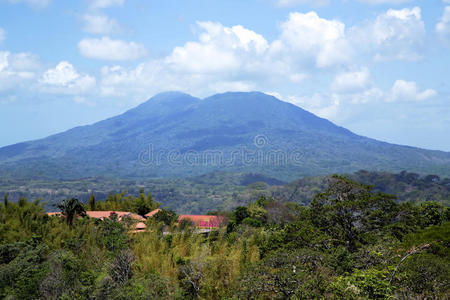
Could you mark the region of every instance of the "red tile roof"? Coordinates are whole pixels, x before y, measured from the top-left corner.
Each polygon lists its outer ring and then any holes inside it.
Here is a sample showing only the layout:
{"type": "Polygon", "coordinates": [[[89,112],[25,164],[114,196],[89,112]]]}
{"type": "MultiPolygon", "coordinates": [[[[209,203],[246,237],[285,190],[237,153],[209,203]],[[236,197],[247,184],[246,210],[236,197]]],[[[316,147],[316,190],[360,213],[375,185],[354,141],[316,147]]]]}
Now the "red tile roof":
{"type": "Polygon", "coordinates": [[[156,209],[146,214],[145,213],[145,217],[151,217],[160,211],[162,210],[159,208],[157,209],[156,209]]]}
{"type": "Polygon", "coordinates": [[[178,223],[179,223],[183,220],[190,220],[196,227],[201,228],[217,228],[221,226],[224,220],[224,218],[220,216],[204,215],[180,215],[178,219],[178,223]]]}

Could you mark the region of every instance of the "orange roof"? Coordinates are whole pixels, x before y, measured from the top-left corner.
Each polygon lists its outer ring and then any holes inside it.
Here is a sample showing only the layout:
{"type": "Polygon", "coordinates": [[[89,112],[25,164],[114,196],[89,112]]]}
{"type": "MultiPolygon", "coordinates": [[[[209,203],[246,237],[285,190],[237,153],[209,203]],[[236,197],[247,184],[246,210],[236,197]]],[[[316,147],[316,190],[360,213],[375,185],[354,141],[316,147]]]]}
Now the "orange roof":
{"type": "Polygon", "coordinates": [[[157,209],[156,209],[146,214],[145,213],[145,217],[151,217],[160,211],[162,210],[159,208],[157,209]]]}
{"type": "Polygon", "coordinates": [[[141,230],[146,229],[146,224],[144,222],[140,222],[136,224],[135,229],[137,230],[141,230]]]}
{"type": "Polygon", "coordinates": [[[115,214],[117,215],[119,219],[121,219],[125,217],[131,217],[129,218],[136,220],[143,221],[146,219],[141,216],[134,213],[129,212],[113,211],[86,211],[86,213],[89,217],[94,218],[101,219],[108,218],[115,214]]]}
{"type": "Polygon", "coordinates": [[[189,220],[193,222],[196,227],[203,228],[215,228],[220,227],[224,219],[224,218],[220,216],[206,215],[180,215],[178,219],[178,223],[179,223],[183,220],[189,220]]]}
{"type": "MultiPolygon", "coordinates": [[[[137,214],[129,212],[113,211],[86,211],[86,215],[92,218],[102,219],[111,217],[113,214],[117,214],[118,218],[121,219],[125,217],[131,217],[129,218],[136,220],[143,221],[146,219],[141,216],[137,214]]],[[[62,212],[47,212],[47,215],[52,216],[61,216],[62,212]]]]}

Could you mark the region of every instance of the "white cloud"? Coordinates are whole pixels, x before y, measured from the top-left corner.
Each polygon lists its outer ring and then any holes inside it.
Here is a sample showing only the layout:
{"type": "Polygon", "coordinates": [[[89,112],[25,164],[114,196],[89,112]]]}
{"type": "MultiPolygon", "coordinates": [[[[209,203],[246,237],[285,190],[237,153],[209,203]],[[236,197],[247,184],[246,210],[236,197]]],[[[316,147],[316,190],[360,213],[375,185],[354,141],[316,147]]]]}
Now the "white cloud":
{"type": "Polygon", "coordinates": [[[10,55],[9,52],[0,52],[0,72],[1,72],[8,67],[9,64],[8,57],[10,55]]]}
{"type": "Polygon", "coordinates": [[[323,118],[332,119],[336,117],[341,109],[341,99],[335,94],[316,93],[310,96],[292,96],[282,97],[280,94],[280,99],[289,102],[313,113],[323,118]]]}
{"type": "Polygon", "coordinates": [[[2,28],[0,26],[0,43],[2,43],[6,38],[6,31],[2,28]]]}
{"type": "Polygon", "coordinates": [[[282,56],[287,54],[295,59],[308,60],[312,60],[317,67],[325,67],[348,63],[353,56],[353,52],[345,36],[345,24],[336,20],[329,20],[321,18],[314,12],[310,12],[305,14],[299,13],[291,13],[288,20],[281,25],[282,31],[280,39],[276,41],[272,44],[272,49],[275,53],[279,52],[282,56]]]}
{"type": "Polygon", "coordinates": [[[65,61],[61,61],[54,69],[49,69],[44,73],[39,81],[40,86],[41,90],[48,93],[63,94],[82,94],[91,90],[96,84],[95,78],[88,75],[83,75],[77,72],[75,68],[69,63],[65,61]]]}
{"type": "Polygon", "coordinates": [[[257,67],[253,64],[258,64],[257,60],[265,53],[269,46],[266,40],[260,35],[239,25],[231,27],[226,27],[219,23],[207,22],[197,22],[199,29],[204,31],[200,34],[198,42],[188,42],[184,46],[175,48],[172,53],[166,59],[166,63],[176,70],[188,72],[201,73],[215,73],[220,72],[243,71],[257,67]]]}
{"type": "Polygon", "coordinates": [[[25,3],[35,8],[42,8],[48,5],[51,1],[52,0],[6,0],[12,4],[25,3]]]}
{"type": "Polygon", "coordinates": [[[108,37],[102,37],[101,39],[89,38],[84,39],[79,42],[78,47],[81,54],[86,57],[90,58],[106,60],[134,60],[142,57],[146,55],[147,51],[143,45],[132,42],[128,42],[120,40],[113,40],[108,37]]]}
{"type": "MultiPolygon", "coordinates": [[[[0,92],[11,92],[15,94],[18,91],[28,88],[36,77],[40,65],[36,56],[29,53],[11,53],[7,51],[0,51],[0,92]]],[[[6,94],[2,93],[2,98],[5,99],[6,94]]]]}
{"type": "Polygon", "coordinates": [[[19,53],[15,54],[7,51],[0,51],[0,91],[10,90],[16,88],[21,88],[35,78],[40,65],[36,56],[28,53],[19,53]]]}
{"type": "Polygon", "coordinates": [[[110,18],[106,15],[98,14],[85,14],[83,17],[84,26],[83,27],[83,31],[94,34],[108,34],[120,32],[121,28],[118,22],[114,19],[110,18]]]}
{"type": "Polygon", "coordinates": [[[391,95],[386,100],[390,102],[401,101],[421,101],[429,99],[437,95],[436,91],[432,89],[428,89],[421,92],[418,87],[416,82],[412,81],[396,80],[391,90],[391,95]]]}
{"type": "Polygon", "coordinates": [[[212,83],[210,86],[211,90],[215,92],[216,93],[222,93],[231,91],[235,91],[246,92],[255,90],[255,85],[253,82],[237,81],[221,81],[223,82],[212,83]]]}
{"type": "Polygon", "coordinates": [[[348,92],[357,91],[365,89],[369,85],[370,81],[370,73],[368,68],[362,68],[361,70],[348,72],[343,72],[336,75],[331,85],[331,90],[338,92],[348,92]]]}
{"type": "Polygon", "coordinates": [[[125,0],[91,0],[90,3],[90,8],[93,9],[101,9],[113,6],[121,6],[124,4],[125,0]]]}
{"type": "MultiPolygon", "coordinates": [[[[450,42],[450,6],[446,6],[445,9],[440,21],[436,26],[436,31],[441,37],[442,38],[447,41],[450,42]]],[[[450,0],[449,0],[449,4],[450,2],[450,0]]]]}
{"type": "Polygon", "coordinates": [[[41,63],[38,56],[34,54],[30,53],[18,53],[10,55],[9,60],[13,70],[18,71],[34,72],[38,71],[41,67],[41,63]]]}
{"type": "Polygon", "coordinates": [[[371,52],[375,51],[375,60],[416,60],[421,58],[419,51],[423,43],[425,36],[425,26],[421,16],[421,10],[418,6],[413,8],[406,8],[399,10],[390,9],[385,13],[378,16],[374,21],[369,23],[362,27],[353,27],[350,32],[351,38],[355,46],[362,48],[367,47],[367,51],[371,52]]]}
{"type": "Polygon", "coordinates": [[[102,96],[112,96],[132,98],[138,100],[144,99],[159,91],[170,90],[181,90],[199,95],[206,95],[227,90],[238,90],[243,91],[263,89],[270,85],[275,86],[287,84],[297,84],[303,81],[307,75],[300,69],[293,67],[288,60],[278,57],[272,57],[273,46],[261,35],[240,25],[227,27],[219,23],[209,22],[198,22],[198,40],[188,42],[182,46],[176,47],[168,56],[161,59],[140,63],[136,68],[127,68],[119,66],[103,67],[101,76],[100,89],[102,96]]]}

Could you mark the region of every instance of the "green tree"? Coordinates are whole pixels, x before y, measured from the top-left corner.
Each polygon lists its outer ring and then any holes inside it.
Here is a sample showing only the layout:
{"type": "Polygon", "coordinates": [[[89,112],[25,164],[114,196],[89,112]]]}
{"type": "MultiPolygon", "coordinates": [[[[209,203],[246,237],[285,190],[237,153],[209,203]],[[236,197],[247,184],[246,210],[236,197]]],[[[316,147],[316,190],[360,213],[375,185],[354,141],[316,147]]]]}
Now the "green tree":
{"type": "Polygon", "coordinates": [[[178,217],[176,213],[174,211],[166,209],[162,209],[156,213],[152,218],[153,219],[158,222],[162,222],[166,225],[171,225],[175,222],[177,221],[178,217]]]}
{"type": "Polygon", "coordinates": [[[134,201],[133,206],[134,213],[135,212],[140,215],[143,216],[149,212],[159,207],[159,203],[155,202],[150,192],[146,195],[143,187],[142,189],[141,187],[139,195],[134,201]]]}
{"type": "Polygon", "coordinates": [[[313,223],[320,228],[336,239],[344,242],[350,252],[356,251],[364,233],[370,232],[374,233],[391,223],[395,217],[396,205],[394,201],[395,196],[379,193],[372,192],[373,187],[355,182],[343,176],[335,175],[331,177],[329,186],[325,192],[317,194],[311,204],[312,218],[313,223]]]}
{"type": "Polygon", "coordinates": [[[88,203],[89,204],[89,208],[91,211],[95,211],[96,209],[96,199],[94,193],[91,193],[88,203]]]}
{"type": "Polygon", "coordinates": [[[127,233],[127,229],[123,223],[119,221],[116,213],[109,218],[104,219],[99,225],[100,233],[100,237],[99,242],[101,246],[105,247],[108,251],[115,252],[125,249],[127,246],[128,238],[127,233]]]}
{"type": "Polygon", "coordinates": [[[4,205],[6,209],[8,206],[9,200],[8,202],[9,194],[10,193],[6,193],[4,196],[4,205]]]}
{"type": "Polygon", "coordinates": [[[73,198],[69,200],[63,200],[62,203],[57,205],[57,209],[58,207],[60,209],[62,214],[65,218],[68,225],[71,226],[73,225],[73,221],[76,216],[86,216],[86,213],[83,205],[78,199],[74,198],[73,198]]]}
{"type": "Polygon", "coordinates": [[[445,208],[442,204],[432,201],[428,201],[420,204],[419,208],[422,226],[425,227],[432,225],[441,225],[445,218],[445,208]]]}

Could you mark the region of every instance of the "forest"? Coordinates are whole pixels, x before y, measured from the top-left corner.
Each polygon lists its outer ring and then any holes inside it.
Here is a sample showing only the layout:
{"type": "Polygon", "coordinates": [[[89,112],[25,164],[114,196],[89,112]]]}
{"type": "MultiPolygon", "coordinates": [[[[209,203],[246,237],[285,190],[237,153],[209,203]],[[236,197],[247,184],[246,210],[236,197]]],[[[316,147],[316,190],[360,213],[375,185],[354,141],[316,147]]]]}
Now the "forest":
{"type": "Polygon", "coordinates": [[[222,227],[205,234],[198,234],[190,222],[176,223],[176,213],[165,208],[155,216],[147,219],[145,232],[130,233],[133,220],[119,221],[115,216],[101,220],[86,217],[86,210],[118,210],[129,211],[143,215],[161,205],[142,189],[137,196],[122,194],[111,195],[104,201],[97,201],[93,195],[84,203],[75,199],[67,199],[56,205],[63,216],[48,216],[44,210],[44,204],[38,200],[30,201],[23,197],[16,202],[11,202],[6,194],[0,206],[0,298],[7,299],[325,299],[449,299],[450,292],[450,208],[436,201],[416,203],[396,201],[396,196],[379,192],[372,186],[357,182],[343,176],[335,175],[328,178],[324,190],[316,194],[309,205],[298,204],[263,195],[253,202],[227,211],[210,211],[227,219],[222,227]]]}
{"type": "MultiPolygon", "coordinates": [[[[206,213],[213,210],[232,210],[238,206],[245,206],[255,201],[262,195],[274,198],[281,201],[290,202],[305,206],[310,204],[316,194],[325,190],[327,186],[328,176],[320,176],[306,177],[287,183],[258,173],[241,173],[215,172],[204,175],[182,178],[142,179],[126,179],[99,177],[85,178],[73,180],[50,181],[44,180],[27,180],[0,178],[0,195],[8,193],[10,201],[17,202],[21,196],[30,199],[44,199],[46,203],[44,208],[48,211],[53,210],[55,204],[60,203],[63,199],[75,197],[83,202],[87,202],[92,193],[99,200],[104,200],[117,194],[124,193],[136,197],[139,193],[141,188],[151,191],[154,199],[171,209],[179,213],[206,213]]],[[[450,206],[450,178],[441,178],[436,175],[422,175],[405,171],[398,173],[362,171],[344,175],[353,180],[374,186],[374,191],[397,195],[397,202],[410,202],[419,203],[425,201],[435,201],[447,206],[450,206]]]]}

